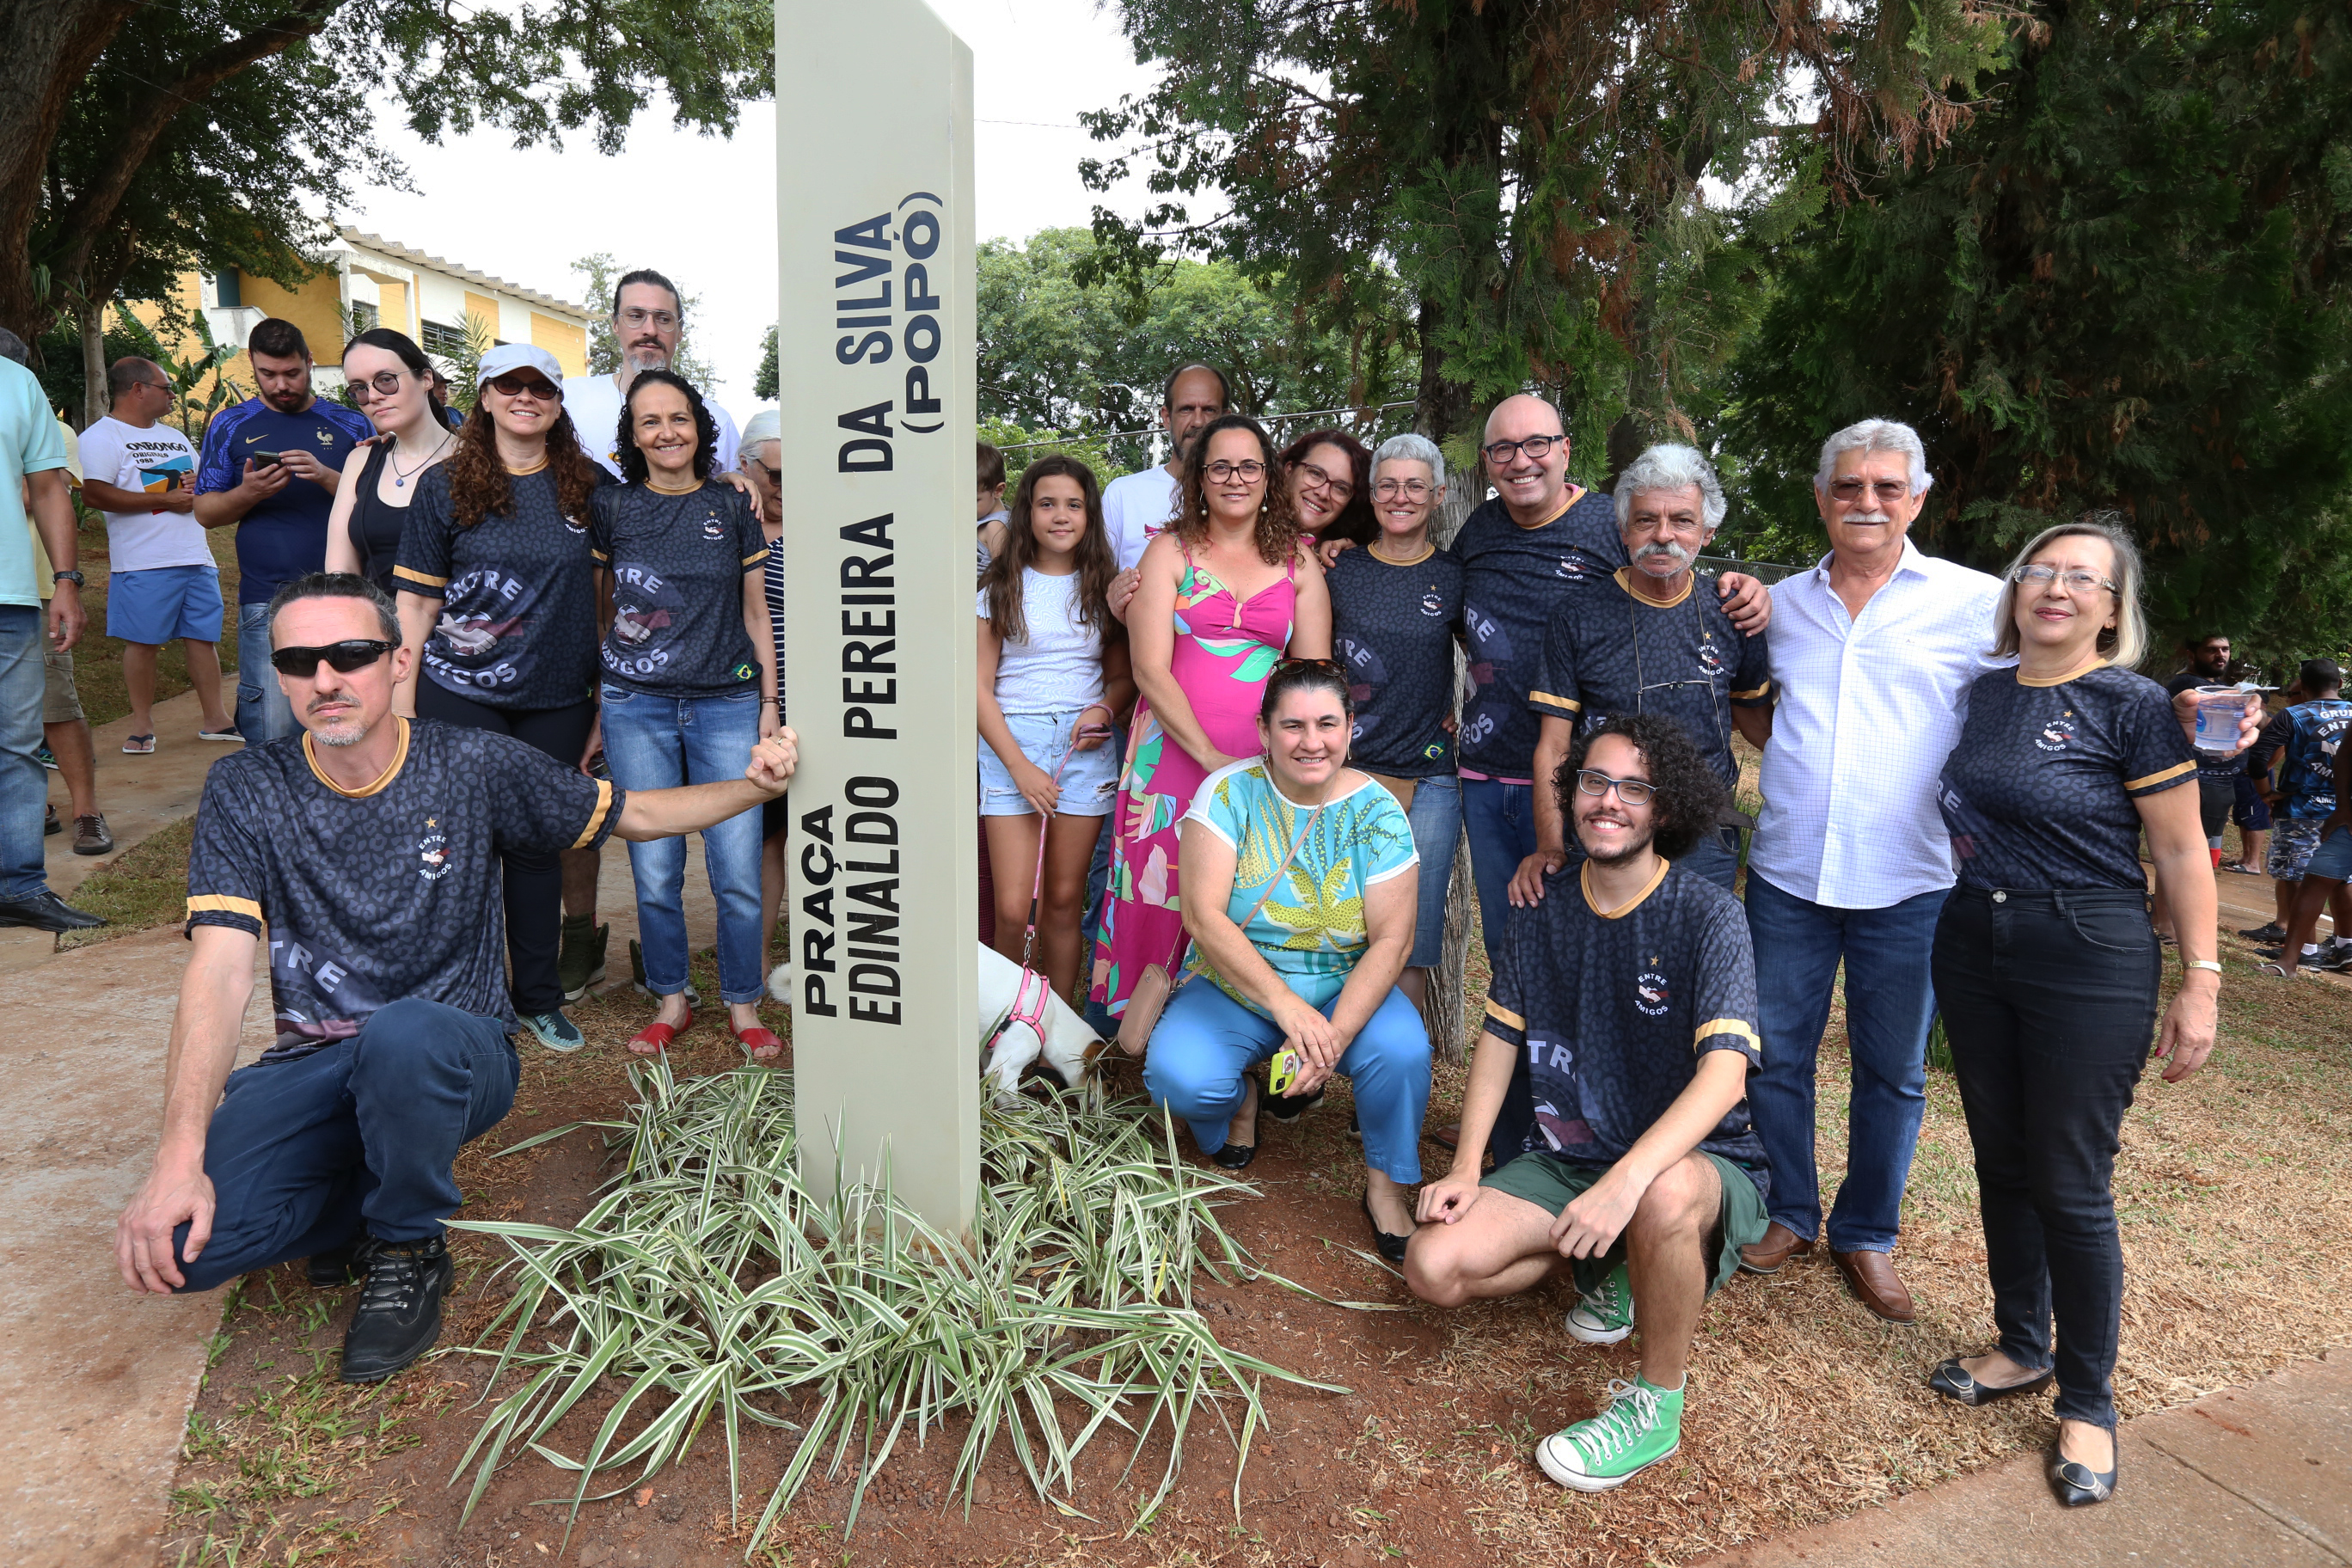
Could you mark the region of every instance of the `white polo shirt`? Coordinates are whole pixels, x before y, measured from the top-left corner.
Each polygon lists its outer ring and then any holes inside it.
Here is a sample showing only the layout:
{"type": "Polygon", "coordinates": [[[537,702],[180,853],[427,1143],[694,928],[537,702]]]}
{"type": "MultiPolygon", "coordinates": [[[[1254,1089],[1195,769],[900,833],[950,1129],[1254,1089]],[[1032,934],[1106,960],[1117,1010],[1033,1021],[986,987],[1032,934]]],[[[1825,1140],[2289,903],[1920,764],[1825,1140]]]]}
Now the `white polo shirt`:
{"type": "Polygon", "coordinates": [[[1121,571],[1133,568],[1140,559],[1150,539],[1174,520],[1181,483],[1160,465],[1116,479],[1105,488],[1102,497],[1107,529],[1121,571]]]}
{"type": "Polygon", "coordinates": [[[2015,662],[1992,656],[2000,579],[1922,553],[1907,538],[1897,570],[1853,618],[1830,585],[1829,558],[1773,585],[1769,639],[1771,673],[1780,695],[1760,774],[1764,802],[1749,858],[1749,868],[1792,896],[1837,909],[1878,910],[1955,883],[1948,837],[1937,806],[1939,773],[1962,729],[1969,687],[1980,673],[2015,662]]]}

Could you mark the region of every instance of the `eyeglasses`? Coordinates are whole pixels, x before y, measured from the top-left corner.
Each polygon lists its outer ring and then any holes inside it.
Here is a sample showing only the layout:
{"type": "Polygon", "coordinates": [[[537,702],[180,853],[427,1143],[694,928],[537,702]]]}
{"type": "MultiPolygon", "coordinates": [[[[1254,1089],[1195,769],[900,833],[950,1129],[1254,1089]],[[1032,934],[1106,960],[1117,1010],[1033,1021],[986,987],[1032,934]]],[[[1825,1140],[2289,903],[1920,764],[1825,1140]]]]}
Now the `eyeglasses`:
{"type": "Polygon", "coordinates": [[[1433,486],[1420,479],[1406,480],[1382,479],[1376,482],[1373,488],[1374,498],[1382,500],[1391,500],[1402,498],[1415,501],[1423,500],[1433,493],[1433,486]]]}
{"type": "Polygon", "coordinates": [[[2070,593],[2086,594],[2102,588],[2114,592],[2120,592],[2114,581],[2085,569],[2060,570],[2045,563],[2036,563],[2019,568],[2012,578],[2018,584],[2036,588],[2045,588],[2054,582],[2062,582],[2070,593]]]}
{"type": "Polygon", "coordinates": [[[485,384],[509,397],[527,395],[541,401],[561,400],[561,391],[541,377],[515,372],[490,379],[485,384]]]}
{"type": "Polygon", "coordinates": [[[1835,480],[1829,486],[1829,493],[1841,503],[1851,505],[1861,500],[1866,492],[1882,504],[1898,502],[1911,493],[1908,481],[1886,479],[1868,484],[1858,479],[1848,478],[1835,480]]]}
{"type": "Polygon", "coordinates": [[[1302,460],[1294,467],[1294,472],[1299,475],[1302,488],[1325,489],[1336,500],[1343,503],[1351,499],[1354,492],[1353,482],[1334,477],[1315,464],[1302,460]]]}
{"type": "Polygon", "coordinates": [[[398,392],[402,384],[400,374],[388,370],[379,372],[366,380],[351,383],[350,389],[353,397],[362,402],[370,400],[370,394],[387,397],[398,392]]]}
{"type": "Polygon", "coordinates": [[[1616,778],[1593,770],[1578,770],[1577,787],[1581,794],[1599,797],[1605,796],[1613,786],[1625,805],[1639,805],[1649,801],[1655,792],[1655,785],[1645,780],[1616,778]]]}
{"type": "Polygon", "coordinates": [[[665,332],[678,325],[678,317],[670,311],[661,310],[651,311],[639,308],[632,308],[617,312],[617,320],[631,329],[640,329],[650,323],[665,332]]]}
{"type": "Polygon", "coordinates": [[[273,649],[269,660],[277,671],[296,678],[312,677],[322,659],[339,673],[351,673],[373,664],[398,647],[395,643],[372,639],[350,639],[321,647],[290,647],[273,649]]]}
{"type": "Polygon", "coordinates": [[[1554,447],[1565,443],[1564,436],[1536,436],[1515,441],[1499,441],[1489,444],[1480,449],[1490,464],[1499,467],[1509,464],[1523,453],[1528,459],[1541,461],[1554,447]]]}
{"type": "Polygon", "coordinates": [[[1339,660],[1328,658],[1286,658],[1276,666],[1276,673],[1292,669],[1327,670],[1346,674],[1346,668],[1339,660]]]}
{"type": "Polygon", "coordinates": [[[1204,471],[1207,479],[1218,483],[1226,483],[1237,478],[1246,483],[1255,483],[1262,479],[1265,473],[1265,465],[1255,459],[1243,460],[1238,462],[1220,459],[1207,465],[1204,471]]]}

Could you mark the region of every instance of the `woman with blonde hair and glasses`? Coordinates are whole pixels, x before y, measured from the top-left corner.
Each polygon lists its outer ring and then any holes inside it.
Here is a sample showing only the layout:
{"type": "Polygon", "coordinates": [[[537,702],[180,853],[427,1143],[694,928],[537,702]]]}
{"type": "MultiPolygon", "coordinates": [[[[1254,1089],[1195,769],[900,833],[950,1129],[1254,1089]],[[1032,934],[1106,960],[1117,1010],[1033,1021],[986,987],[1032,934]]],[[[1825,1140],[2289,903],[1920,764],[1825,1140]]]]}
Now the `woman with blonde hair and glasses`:
{"type": "Polygon", "coordinates": [[[1999,600],[1994,653],[2019,660],[1973,681],[1962,731],[1942,771],[1940,801],[1959,878],[1937,926],[1932,972],[1974,1150],[1999,1344],[1986,1353],[1948,1359],[1927,1379],[1934,1391],[1970,1406],[2055,1384],[2060,1432],[2046,1466],[2052,1489],[2067,1507],[2101,1502],[2113,1493],[2117,1472],[2112,1384],[2124,1281],[2110,1178],[2121,1125],[2154,1038],[2168,1083],[2186,1080],[2204,1064],[2216,1036],[2215,889],[2201,826],[2189,721],[2158,683],[2131,670],[2147,648],[2138,552],[2126,532],[2100,521],[2045,529],[2016,558],[1999,600]],[[2157,884],[2173,910],[2185,977],[2157,1026],[2163,951],[2149,923],[2138,840],[2147,831],[2157,884]]]}
{"type": "Polygon", "coordinates": [[[1118,1018],[1148,968],[1173,975],[1186,938],[1179,900],[1180,824],[1209,773],[1259,751],[1258,710],[1265,684],[1283,657],[1327,658],[1330,650],[1330,611],[1320,572],[1301,540],[1274,447],[1260,425],[1244,415],[1226,415],[1207,425],[1188,450],[1175,520],[1147,548],[1139,563],[1140,582],[1125,616],[1134,679],[1139,689],[1115,810],[1112,865],[1095,948],[1092,996],[1118,1018]]]}

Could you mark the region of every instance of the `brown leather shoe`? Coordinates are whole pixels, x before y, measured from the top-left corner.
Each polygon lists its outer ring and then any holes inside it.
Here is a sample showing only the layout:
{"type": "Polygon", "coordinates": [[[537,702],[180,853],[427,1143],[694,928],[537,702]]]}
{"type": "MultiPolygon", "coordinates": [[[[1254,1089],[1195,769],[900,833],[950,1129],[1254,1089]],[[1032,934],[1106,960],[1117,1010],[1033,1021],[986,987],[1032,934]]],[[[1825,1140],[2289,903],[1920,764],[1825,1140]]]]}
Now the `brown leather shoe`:
{"type": "Polygon", "coordinates": [[[1793,1258],[1810,1253],[1814,1245],[1813,1241],[1801,1237],[1780,1223],[1773,1221],[1759,1242],[1740,1247],[1740,1267],[1744,1271],[1763,1275],[1775,1274],[1793,1258]]]}
{"type": "Polygon", "coordinates": [[[116,846],[108,829],[102,813],[74,816],[75,835],[73,852],[83,857],[110,853],[116,846]]]}
{"type": "Polygon", "coordinates": [[[1906,1324],[1915,1321],[1916,1308],[1912,1296],[1893,1268],[1890,1254],[1874,1251],[1832,1252],[1832,1257],[1850,1289],[1874,1314],[1888,1321],[1906,1324]]]}

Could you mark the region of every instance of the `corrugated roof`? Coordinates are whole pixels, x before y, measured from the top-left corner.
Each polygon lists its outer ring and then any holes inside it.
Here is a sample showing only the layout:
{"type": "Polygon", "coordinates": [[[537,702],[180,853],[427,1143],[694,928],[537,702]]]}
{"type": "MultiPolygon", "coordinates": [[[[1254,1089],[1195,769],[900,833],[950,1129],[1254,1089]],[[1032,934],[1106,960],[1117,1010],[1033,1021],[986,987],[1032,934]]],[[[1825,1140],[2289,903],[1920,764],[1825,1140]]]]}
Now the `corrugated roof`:
{"type": "Polygon", "coordinates": [[[404,261],[425,267],[465,280],[494,288],[518,299],[561,314],[585,326],[593,322],[593,315],[586,306],[562,300],[374,235],[343,226],[338,232],[343,240],[404,261]]]}

